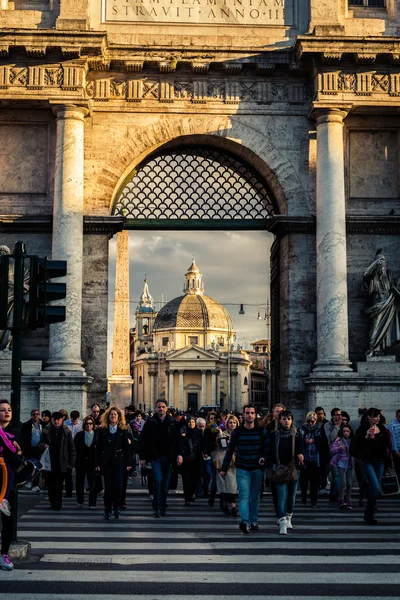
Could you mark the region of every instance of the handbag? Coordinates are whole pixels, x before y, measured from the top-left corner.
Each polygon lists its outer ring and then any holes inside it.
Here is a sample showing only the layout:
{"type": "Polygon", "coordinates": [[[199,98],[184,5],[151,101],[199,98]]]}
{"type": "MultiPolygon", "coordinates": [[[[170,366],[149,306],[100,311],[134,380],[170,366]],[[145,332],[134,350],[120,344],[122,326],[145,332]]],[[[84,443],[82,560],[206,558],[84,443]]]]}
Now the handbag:
{"type": "Polygon", "coordinates": [[[383,496],[399,494],[399,483],[398,478],[396,474],[391,475],[387,475],[382,477],[381,482],[381,492],[383,496]]]}
{"type": "Polygon", "coordinates": [[[291,483],[297,480],[297,470],[294,459],[295,447],[295,437],[293,434],[292,439],[292,461],[285,465],[281,465],[279,463],[273,467],[269,468],[267,472],[267,478],[270,483],[277,484],[291,483]]]}

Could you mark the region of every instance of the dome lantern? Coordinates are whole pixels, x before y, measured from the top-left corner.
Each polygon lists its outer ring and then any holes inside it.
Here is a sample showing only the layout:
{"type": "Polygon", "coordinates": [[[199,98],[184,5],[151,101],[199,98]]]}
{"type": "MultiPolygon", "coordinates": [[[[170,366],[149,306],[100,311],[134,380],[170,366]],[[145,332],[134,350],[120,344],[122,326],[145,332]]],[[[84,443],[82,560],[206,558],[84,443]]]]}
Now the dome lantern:
{"type": "Polygon", "coordinates": [[[195,262],[195,258],[193,255],[192,263],[185,275],[186,280],[184,284],[184,288],[183,290],[185,294],[191,294],[204,295],[204,285],[202,281],[202,275],[199,270],[195,262]]]}

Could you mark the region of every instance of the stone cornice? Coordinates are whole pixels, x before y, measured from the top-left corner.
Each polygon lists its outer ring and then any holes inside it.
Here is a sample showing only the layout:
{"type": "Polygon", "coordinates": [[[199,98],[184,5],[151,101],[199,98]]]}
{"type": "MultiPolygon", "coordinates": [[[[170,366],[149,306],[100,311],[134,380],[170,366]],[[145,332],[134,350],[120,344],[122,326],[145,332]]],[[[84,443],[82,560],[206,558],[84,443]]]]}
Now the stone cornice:
{"type": "Polygon", "coordinates": [[[49,51],[57,50],[66,58],[76,58],[82,56],[99,56],[105,53],[107,46],[107,40],[105,32],[82,31],[74,32],[51,30],[3,30],[0,40],[0,56],[8,56],[11,49],[17,47],[24,50],[29,58],[44,58],[49,51]]]}
{"type": "Polygon", "coordinates": [[[304,216],[306,217],[299,216],[275,215],[269,223],[268,230],[278,237],[282,237],[290,233],[315,233],[315,216],[304,216]]]}
{"type": "MultiPolygon", "coordinates": [[[[24,217],[18,215],[0,216],[0,233],[48,233],[52,231],[52,222],[53,220],[51,215],[36,217],[24,217]]],[[[114,216],[84,216],[84,234],[105,234],[113,236],[124,228],[125,221],[124,217],[114,216]]]]}
{"type": "Polygon", "coordinates": [[[25,217],[17,215],[12,215],[8,216],[0,216],[0,232],[3,233],[44,233],[52,232],[52,216],[50,215],[34,217],[25,217]]]}
{"type": "Polygon", "coordinates": [[[353,234],[362,234],[366,233],[373,234],[379,234],[400,235],[400,216],[377,216],[373,215],[369,216],[359,215],[348,215],[346,218],[347,228],[347,232],[353,234]]]}
{"type": "Polygon", "coordinates": [[[398,64],[400,60],[400,39],[397,37],[373,37],[369,38],[336,36],[328,37],[330,36],[298,36],[295,43],[294,50],[298,61],[309,61],[311,58],[315,65],[322,64],[339,64],[345,56],[347,58],[351,57],[355,65],[369,65],[374,63],[377,59],[392,64],[398,64]]]}
{"type": "Polygon", "coordinates": [[[125,217],[113,216],[84,216],[84,233],[89,234],[108,234],[112,236],[121,231],[124,227],[125,221],[125,217]]]}

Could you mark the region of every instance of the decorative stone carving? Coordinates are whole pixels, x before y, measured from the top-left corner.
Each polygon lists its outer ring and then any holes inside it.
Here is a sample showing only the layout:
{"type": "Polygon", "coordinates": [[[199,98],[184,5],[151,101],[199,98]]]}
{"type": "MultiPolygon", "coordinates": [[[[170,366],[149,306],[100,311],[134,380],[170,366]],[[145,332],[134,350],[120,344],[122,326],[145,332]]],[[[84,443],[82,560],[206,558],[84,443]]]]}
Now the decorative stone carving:
{"type": "Polygon", "coordinates": [[[58,88],[75,91],[79,88],[83,87],[85,79],[85,68],[81,65],[61,64],[57,66],[44,65],[24,67],[12,65],[4,65],[0,67],[0,89],[6,89],[10,88],[16,91],[20,88],[24,88],[23,93],[27,90],[40,90],[46,88],[58,88]]]}
{"type": "Polygon", "coordinates": [[[398,96],[400,91],[400,74],[396,73],[360,72],[337,72],[320,73],[318,76],[318,92],[323,95],[336,95],[340,92],[347,93],[357,96],[369,96],[375,94],[394,96],[398,96]]]}

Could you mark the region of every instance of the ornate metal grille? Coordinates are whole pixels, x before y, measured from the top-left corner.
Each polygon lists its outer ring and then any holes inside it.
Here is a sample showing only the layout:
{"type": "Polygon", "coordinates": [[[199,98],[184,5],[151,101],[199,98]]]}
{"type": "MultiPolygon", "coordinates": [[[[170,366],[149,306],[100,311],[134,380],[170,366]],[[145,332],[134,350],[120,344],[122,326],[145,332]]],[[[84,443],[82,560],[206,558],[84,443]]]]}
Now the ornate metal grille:
{"type": "Polygon", "coordinates": [[[152,156],[141,164],[123,190],[117,202],[114,214],[137,220],[195,220],[200,221],[227,220],[264,220],[273,216],[274,210],[268,191],[256,171],[233,156],[208,147],[187,147],[164,151],[152,156]]]}

